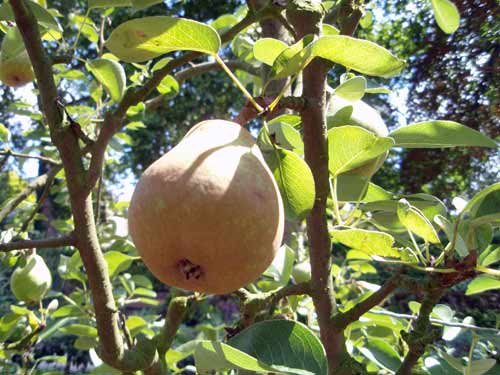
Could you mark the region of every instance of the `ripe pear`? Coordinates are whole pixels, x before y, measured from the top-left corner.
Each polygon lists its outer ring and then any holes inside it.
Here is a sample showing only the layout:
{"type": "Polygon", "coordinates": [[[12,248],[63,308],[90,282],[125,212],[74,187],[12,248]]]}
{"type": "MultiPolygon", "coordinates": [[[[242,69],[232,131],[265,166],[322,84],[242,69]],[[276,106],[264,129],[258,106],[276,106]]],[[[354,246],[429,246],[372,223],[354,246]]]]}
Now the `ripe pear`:
{"type": "Polygon", "coordinates": [[[2,54],[0,54],[0,79],[5,85],[13,87],[20,87],[34,80],[35,76],[26,50],[13,57],[7,58],[2,54]]]}
{"type": "MultiPolygon", "coordinates": [[[[350,125],[358,126],[375,134],[380,137],[385,137],[389,134],[388,129],[379,112],[372,107],[361,100],[353,101],[348,100],[337,95],[332,95],[329,102],[327,115],[328,127],[350,125]]],[[[386,153],[376,158],[369,160],[363,165],[353,170],[348,172],[348,174],[359,174],[369,179],[381,167],[387,156],[386,153]]]]}
{"type": "Polygon", "coordinates": [[[189,290],[213,294],[222,294],[234,291],[255,280],[271,263],[282,241],[284,226],[284,212],[283,203],[275,180],[253,138],[249,132],[236,123],[220,120],[209,120],[195,125],[180,143],[146,169],[135,188],[129,208],[129,231],[138,251],[146,265],[156,277],[166,284],[189,290]]]}
{"type": "Polygon", "coordinates": [[[33,302],[38,302],[43,299],[43,298],[50,288],[52,283],[52,279],[50,271],[42,257],[36,254],[34,254],[27,257],[25,266],[16,268],[16,270],[11,274],[10,284],[11,290],[14,295],[19,301],[23,301],[28,303],[33,302]]]}

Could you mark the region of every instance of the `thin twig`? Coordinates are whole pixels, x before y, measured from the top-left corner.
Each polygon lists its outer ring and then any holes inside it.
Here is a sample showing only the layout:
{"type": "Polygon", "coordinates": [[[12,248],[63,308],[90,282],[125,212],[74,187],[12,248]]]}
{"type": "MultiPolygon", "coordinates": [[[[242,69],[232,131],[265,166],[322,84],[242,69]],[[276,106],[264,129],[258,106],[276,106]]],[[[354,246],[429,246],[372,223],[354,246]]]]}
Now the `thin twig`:
{"type": "Polygon", "coordinates": [[[29,249],[34,248],[36,249],[53,248],[69,246],[75,246],[75,237],[73,233],[71,233],[60,237],[47,238],[43,239],[31,240],[23,240],[0,244],[0,252],[8,252],[16,250],[29,249]]]}
{"type": "Polygon", "coordinates": [[[7,202],[0,211],[0,223],[22,202],[34,191],[46,185],[47,181],[54,177],[62,168],[60,165],[52,168],[46,173],[38,177],[33,181],[26,186],[19,194],[7,202]]]}
{"type": "Polygon", "coordinates": [[[55,176],[56,175],[50,175],[48,176],[44,189],[39,199],[35,208],[31,213],[29,217],[26,219],[21,227],[20,232],[24,232],[27,230],[28,226],[37,213],[38,212],[49,195],[50,189],[54,180],[55,176]]]}
{"type": "Polygon", "coordinates": [[[10,149],[3,149],[5,150],[0,150],[0,155],[13,156],[13,157],[31,159],[35,159],[49,163],[53,165],[61,165],[61,162],[55,160],[51,158],[39,155],[27,154],[20,153],[14,152],[10,149]]]}
{"type": "MultiPolygon", "coordinates": [[[[441,319],[430,318],[430,323],[438,324],[444,326],[454,327],[474,330],[494,333],[500,335],[500,330],[494,328],[475,326],[475,325],[463,323],[446,321],[440,320],[441,319]]],[[[389,316],[398,319],[418,320],[418,316],[414,315],[406,314],[395,313],[390,311],[382,310],[370,310],[369,313],[379,315],[389,316]]]]}
{"type": "Polygon", "coordinates": [[[362,315],[374,307],[378,305],[394,291],[398,287],[398,283],[402,276],[403,275],[397,274],[390,278],[383,284],[381,288],[359,303],[347,311],[338,313],[332,318],[335,326],[338,331],[342,331],[351,323],[358,320],[362,315]]]}

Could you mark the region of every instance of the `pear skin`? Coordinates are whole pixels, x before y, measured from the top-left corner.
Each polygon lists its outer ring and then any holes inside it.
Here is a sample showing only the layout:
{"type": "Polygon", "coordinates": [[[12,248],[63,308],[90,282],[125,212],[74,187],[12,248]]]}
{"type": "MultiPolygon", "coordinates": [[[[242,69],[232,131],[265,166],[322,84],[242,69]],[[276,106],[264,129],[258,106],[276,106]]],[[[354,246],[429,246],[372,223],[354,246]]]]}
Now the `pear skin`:
{"type": "Polygon", "coordinates": [[[157,278],[166,284],[184,289],[211,294],[225,294],[236,290],[255,280],[271,263],[282,241],[284,226],[284,212],[282,200],[275,180],[253,138],[249,132],[236,123],[222,120],[212,120],[202,122],[193,127],[180,143],[146,169],[135,188],[129,208],[129,232],[145,264],[157,278]]]}
{"type": "Polygon", "coordinates": [[[50,288],[52,283],[52,277],[50,271],[42,257],[36,254],[28,256],[25,267],[17,267],[11,276],[10,283],[11,290],[14,295],[19,301],[32,302],[38,302],[43,299],[43,298],[50,288]]]}
{"type": "Polygon", "coordinates": [[[26,51],[24,51],[14,57],[8,59],[4,59],[0,54],[0,79],[4,84],[8,86],[17,88],[25,85],[28,83],[33,81],[35,77],[30,60],[26,51]]]}

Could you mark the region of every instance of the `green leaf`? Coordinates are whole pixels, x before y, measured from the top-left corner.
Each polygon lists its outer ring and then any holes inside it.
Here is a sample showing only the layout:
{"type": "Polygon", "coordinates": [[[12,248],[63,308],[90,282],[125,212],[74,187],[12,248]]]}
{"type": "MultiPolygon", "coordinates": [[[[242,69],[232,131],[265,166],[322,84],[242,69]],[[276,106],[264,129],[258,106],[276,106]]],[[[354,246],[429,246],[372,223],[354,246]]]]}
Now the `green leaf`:
{"type": "Polygon", "coordinates": [[[289,114],[284,114],[278,116],[274,118],[268,122],[268,126],[270,126],[275,123],[280,122],[288,124],[294,127],[296,127],[300,125],[302,120],[300,116],[299,115],[289,114]]]}
{"type": "Polygon", "coordinates": [[[458,10],[456,6],[452,1],[448,0],[431,0],[432,5],[434,12],[434,16],[437,23],[441,29],[446,33],[450,34],[454,32],[458,29],[460,21],[460,15],[458,10]]]}
{"type": "Polygon", "coordinates": [[[369,188],[369,178],[363,175],[355,173],[346,173],[340,174],[337,178],[337,197],[340,202],[355,202],[363,200],[366,195],[369,188]]]}
{"type": "Polygon", "coordinates": [[[487,372],[494,367],[497,363],[498,362],[494,359],[490,358],[484,358],[486,359],[475,360],[471,362],[470,367],[470,373],[474,375],[481,375],[487,372]]]}
{"type": "Polygon", "coordinates": [[[8,141],[10,137],[10,133],[8,129],[4,124],[0,123],[0,141],[2,142],[6,142],[8,141]]]}
{"type": "Polygon", "coordinates": [[[82,324],[73,324],[68,326],[60,328],[59,331],[60,332],[67,334],[79,336],[84,337],[96,338],[97,336],[97,329],[94,327],[82,324]]]}
{"type": "Polygon", "coordinates": [[[88,5],[89,9],[100,8],[121,7],[128,7],[132,6],[132,0],[88,0],[88,5]]]}
{"type": "Polygon", "coordinates": [[[352,125],[359,126],[374,133],[375,135],[384,137],[388,136],[388,132],[387,127],[379,112],[361,100],[353,102],[336,95],[333,95],[328,103],[327,122],[329,128],[337,126],[352,125]]]}
{"type": "Polygon", "coordinates": [[[163,95],[169,97],[167,98],[171,98],[177,95],[180,89],[179,84],[176,79],[172,76],[170,75],[166,75],[168,76],[165,76],[157,87],[158,92],[163,95]]]}
{"type": "Polygon", "coordinates": [[[315,57],[320,57],[341,65],[345,67],[366,75],[384,77],[390,77],[399,74],[405,64],[404,62],[393,55],[386,49],[372,42],[343,35],[328,35],[320,38],[295,54],[292,58],[284,59],[277,58],[273,64],[272,75],[272,79],[278,79],[295,74],[306,67],[315,57]]]}
{"type": "Polygon", "coordinates": [[[396,147],[413,148],[441,148],[461,146],[472,147],[488,147],[495,148],[498,146],[496,142],[476,130],[452,121],[438,120],[432,120],[413,124],[397,129],[390,134],[396,141],[396,147]]]}
{"type": "Polygon", "coordinates": [[[98,340],[94,338],[88,337],[78,337],[75,341],[73,345],[76,349],[88,351],[92,348],[96,348],[98,345],[98,340]]]}
{"type": "Polygon", "coordinates": [[[336,35],[340,34],[340,30],[335,27],[332,25],[325,23],[323,23],[322,26],[323,35],[336,35]]]}
{"type": "Polygon", "coordinates": [[[371,88],[366,88],[365,93],[372,94],[391,94],[392,92],[393,91],[389,89],[384,87],[373,87],[371,88]]]}
{"type": "Polygon", "coordinates": [[[432,243],[440,243],[439,238],[434,228],[430,222],[419,209],[413,206],[405,199],[401,199],[398,203],[397,210],[397,215],[400,221],[406,229],[422,238],[427,242],[432,243]]]}
{"type": "Polygon", "coordinates": [[[482,266],[486,267],[496,263],[500,261],[500,247],[496,247],[495,249],[493,244],[480,254],[479,260],[479,264],[482,266]]]}
{"type": "Polygon", "coordinates": [[[364,96],[367,84],[365,78],[361,76],[356,76],[356,77],[349,79],[345,81],[335,89],[335,94],[347,100],[351,101],[355,101],[360,100],[364,96]]]}
{"type": "Polygon", "coordinates": [[[312,173],[305,161],[296,154],[288,150],[277,148],[272,151],[264,152],[264,157],[274,176],[282,196],[285,210],[285,214],[288,220],[299,221],[305,218],[307,214],[313,206],[315,194],[315,187],[312,173]]]}
{"type": "Polygon", "coordinates": [[[365,343],[363,347],[358,347],[361,353],[371,361],[375,362],[379,366],[385,369],[389,370],[393,372],[397,371],[401,364],[400,356],[393,346],[387,342],[383,339],[372,337],[370,337],[365,343]]]}
{"type": "Polygon", "coordinates": [[[237,23],[238,23],[238,19],[235,15],[231,14],[224,14],[215,19],[211,24],[211,26],[219,32],[219,34],[225,31],[233,26],[237,23]]]}
{"type": "Polygon", "coordinates": [[[228,342],[230,345],[256,358],[260,361],[271,365],[276,368],[282,367],[307,370],[306,372],[316,375],[326,375],[328,371],[325,353],[323,346],[317,337],[309,328],[302,324],[297,322],[286,320],[270,320],[256,323],[231,338],[228,342]]]}
{"type": "Polygon", "coordinates": [[[130,20],[123,23],[113,30],[106,44],[107,48],[115,55],[122,60],[128,62],[140,62],[150,60],[169,52],[181,50],[186,50],[195,51],[212,55],[216,54],[220,47],[221,42],[218,34],[212,27],[192,20],[180,18],[175,18],[167,16],[154,16],[130,20]]]}
{"type": "Polygon", "coordinates": [[[144,9],[153,5],[154,5],[165,2],[163,1],[165,0],[132,0],[132,6],[137,9],[140,10],[144,9]]]}
{"type": "Polygon", "coordinates": [[[300,374],[300,372],[282,372],[235,348],[221,342],[201,341],[195,349],[194,356],[197,372],[202,375],[207,374],[213,374],[213,371],[236,369],[262,373],[267,373],[271,372],[279,374],[300,374]]]}
{"type": "Polygon", "coordinates": [[[288,47],[285,43],[277,39],[271,38],[264,38],[258,40],[254,45],[253,50],[254,56],[257,60],[262,62],[270,66],[272,66],[277,57],[288,47]]]}
{"type": "Polygon", "coordinates": [[[389,234],[377,231],[358,229],[343,229],[339,230],[333,230],[329,233],[333,239],[352,249],[358,250],[370,255],[399,258],[399,253],[393,248],[394,238],[389,234]]]}
{"type": "Polygon", "coordinates": [[[463,210],[464,213],[469,212],[471,217],[476,219],[481,217],[499,213],[500,211],[500,182],[492,185],[484,189],[473,197],[466,205],[463,210]]]}
{"type": "Polygon", "coordinates": [[[271,277],[281,285],[286,285],[290,279],[294,261],[295,259],[295,252],[291,248],[286,245],[282,245],[278,251],[272,263],[264,273],[264,275],[271,277]]]}
{"type": "MultiPolygon", "coordinates": [[[[275,137],[275,141],[277,145],[281,147],[295,152],[302,156],[304,149],[304,145],[300,133],[296,130],[290,125],[286,123],[274,122],[268,126],[270,134],[275,137]]],[[[270,143],[268,150],[272,149],[273,146],[270,143]]]]}
{"type": "Polygon", "coordinates": [[[484,275],[480,275],[471,281],[468,285],[467,289],[465,293],[467,295],[471,295],[478,294],[483,292],[500,288],[500,280],[490,276],[484,275]]]}
{"type": "Polygon", "coordinates": [[[137,256],[136,257],[130,256],[117,251],[109,251],[104,254],[104,256],[108,266],[109,274],[111,278],[128,269],[132,263],[136,259],[141,258],[137,256]]]}
{"type": "Polygon", "coordinates": [[[469,253],[467,246],[464,240],[459,233],[455,233],[455,226],[447,219],[441,215],[436,215],[434,218],[434,222],[439,225],[439,226],[445,233],[450,243],[455,237],[455,249],[460,257],[462,258],[466,257],[469,253]]]}
{"type": "MultiPolygon", "coordinates": [[[[38,22],[40,24],[47,28],[51,29],[60,30],[60,26],[57,21],[47,9],[41,6],[37,3],[33,1],[30,0],[26,1],[38,22]]],[[[8,21],[15,22],[14,14],[10,5],[8,2],[4,1],[2,5],[0,5],[0,21],[8,21]]]]}
{"type": "Polygon", "coordinates": [[[97,60],[88,61],[86,65],[88,69],[104,87],[106,91],[114,102],[118,102],[122,97],[124,93],[126,85],[126,77],[124,69],[118,62],[106,59],[95,59],[97,60]]]}
{"type": "Polygon", "coordinates": [[[334,176],[347,172],[368,163],[389,150],[393,146],[394,142],[391,138],[385,137],[378,137],[369,131],[357,126],[342,126],[333,128],[328,131],[329,167],[330,173],[334,176]]]}

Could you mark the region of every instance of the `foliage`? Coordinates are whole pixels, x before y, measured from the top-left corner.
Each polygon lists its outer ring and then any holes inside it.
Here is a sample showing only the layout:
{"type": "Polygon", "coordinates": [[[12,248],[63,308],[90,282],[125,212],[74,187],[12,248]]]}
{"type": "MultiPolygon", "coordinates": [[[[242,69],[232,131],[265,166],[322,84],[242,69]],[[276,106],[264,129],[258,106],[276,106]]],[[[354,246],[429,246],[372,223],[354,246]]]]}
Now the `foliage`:
{"type": "MultiPolygon", "coordinates": [[[[300,1],[235,3],[98,0],[75,2],[12,0],[0,6],[0,29],[5,33],[16,23],[36,74],[36,85],[13,92],[3,85],[0,124],[2,187],[0,198],[1,299],[5,302],[0,319],[0,366],[10,373],[44,373],[50,364],[56,369],[47,373],[59,374],[75,365],[69,353],[87,353],[90,374],[148,373],[193,373],[359,374],[363,373],[492,374],[498,371],[498,322],[487,319],[478,322],[446,301],[451,293],[486,296],[500,287],[499,270],[500,183],[485,185],[478,177],[479,163],[498,150],[496,119],[491,109],[498,100],[494,85],[483,79],[497,55],[491,47],[497,21],[482,15],[478,21],[456,13],[475,14],[474,2],[455,5],[448,0],[434,0],[405,16],[406,2],[380,2],[383,16],[390,16],[391,25],[375,22],[360,1],[316,2],[300,1]],[[210,296],[162,286],[144,266],[126,230],[127,197],[112,191],[126,179],[138,173],[179,141],[189,126],[205,118],[235,117],[243,125],[249,122],[284,199],[289,232],[273,263],[258,280],[226,296],[210,296]],[[41,303],[17,301],[8,289],[8,279],[30,259],[28,248],[40,248],[55,282],[41,303]],[[382,85],[403,85],[394,76],[401,74],[411,80],[410,124],[395,130],[370,106],[389,90],[382,85]],[[402,186],[388,182],[378,185],[370,180],[385,161],[391,165],[400,158],[402,186]],[[428,194],[422,181],[439,190],[448,180],[471,184],[475,192],[468,202],[444,188],[438,197],[428,194]],[[444,148],[450,148],[451,167],[462,154],[468,160],[455,175],[450,172],[444,148]],[[26,183],[22,179],[36,160],[38,177],[26,183]],[[435,164],[416,167],[414,155],[427,157],[435,164]],[[427,64],[442,49],[446,50],[441,64],[427,64]],[[62,353],[50,349],[51,339],[66,346],[62,353]],[[425,180],[420,172],[436,168],[425,180]],[[472,67],[464,77],[461,63],[472,67]],[[464,99],[469,105],[447,107],[464,99]],[[449,37],[431,26],[435,22],[449,37]],[[359,22],[363,29],[352,37],[359,22]]],[[[487,2],[479,7],[493,13],[493,6],[487,2]]]]}

